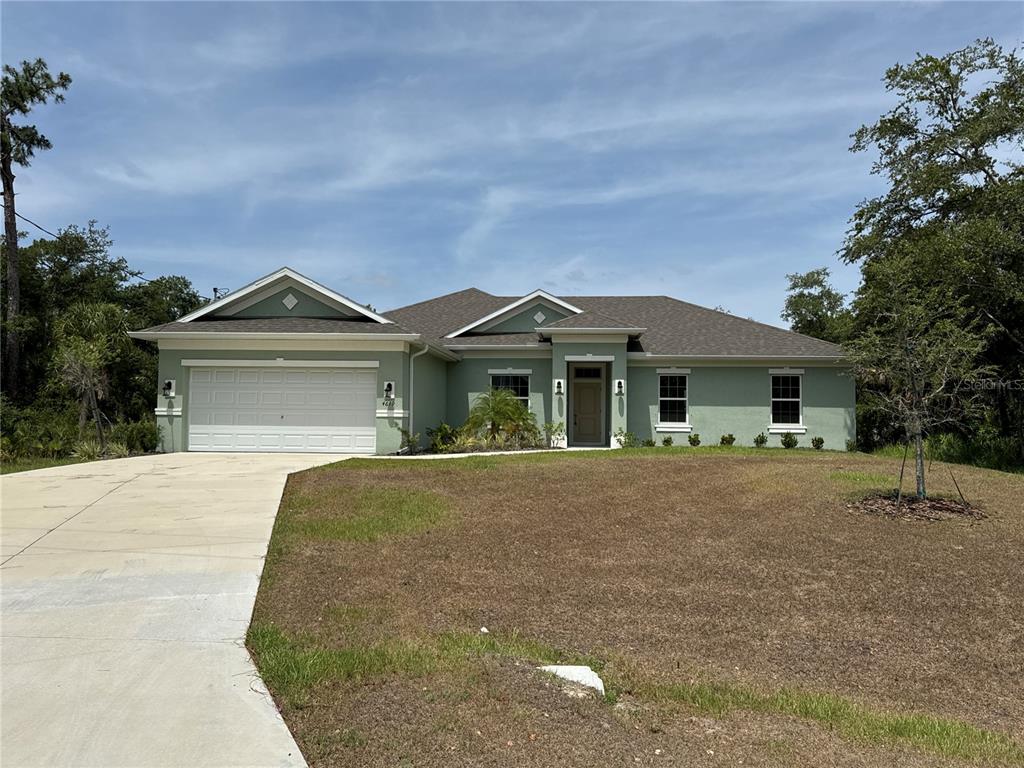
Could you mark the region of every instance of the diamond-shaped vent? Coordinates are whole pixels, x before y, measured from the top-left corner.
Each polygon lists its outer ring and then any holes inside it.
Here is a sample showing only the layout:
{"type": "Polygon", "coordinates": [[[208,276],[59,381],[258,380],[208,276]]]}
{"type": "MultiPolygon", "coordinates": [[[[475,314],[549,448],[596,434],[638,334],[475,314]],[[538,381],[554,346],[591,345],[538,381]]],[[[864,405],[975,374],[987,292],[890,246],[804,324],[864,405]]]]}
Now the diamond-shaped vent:
{"type": "Polygon", "coordinates": [[[546,319],[546,315],[542,312],[538,311],[533,317],[534,320],[539,324],[540,324],[546,319]]]}
{"type": "Polygon", "coordinates": [[[298,303],[298,301],[293,294],[289,293],[282,301],[282,302],[290,312],[298,303]]]}

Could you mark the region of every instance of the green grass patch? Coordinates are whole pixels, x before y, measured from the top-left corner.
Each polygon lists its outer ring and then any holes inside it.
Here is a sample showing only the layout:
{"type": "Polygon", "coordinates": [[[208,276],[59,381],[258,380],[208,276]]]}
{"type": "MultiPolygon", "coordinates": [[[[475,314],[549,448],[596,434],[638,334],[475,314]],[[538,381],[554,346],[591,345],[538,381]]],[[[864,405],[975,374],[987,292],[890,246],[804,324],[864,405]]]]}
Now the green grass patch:
{"type": "MultiPolygon", "coordinates": [[[[398,641],[331,648],[316,647],[312,641],[291,639],[273,624],[261,623],[251,625],[246,641],[268,686],[293,706],[302,707],[313,687],[329,681],[378,679],[389,676],[423,677],[439,669],[457,667],[482,656],[520,659],[540,664],[585,664],[600,672],[605,664],[593,656],[570,653],[517,633],[497,634],[450,632],[421,642],[398,641]]],[[[900,744],[966,760],[994,760],[1024,765],[1024,748],[1007,737],[960,722],[926,715],[874,710],[838,695],[783,689],[767,693],[743,685],[701,682],[669,684],[627,684],[610,676],[606,681],[606,702],[615,703],[626,689],[640,699],[657,702],[679,702],[705,713],[720,716],[736,710],[791,716],[820,723],[851,739],[871,743],[900,744]]]]}
{"type": "Polygon", "coordinates": [[[0,474],[7,474],[46,468],[83,463],[83,460],[76,458],[67,457],[63,458],[21,458],[3,461],[0,465],[0,474]]]}
{"type": "Polygon", "coordinates": [[[412,644],[401,642],[394,642],[338,648],[323,648],[289,638],[276,625],[260,623],[251,625],[247,635],[247,645],[256,657],[260,672],[266,684],[294,706],[302,706],[310,689],[323,682],[382,677],[392,675],[415,677],[422,676],[434,670],[438,664],[436,654],[412,644]]]}
{"type": "MultiPolygon", "coordinates": [[[[401,488],[343,488],[334,490],[343,497],[338,499],[338,507],[351,509],[351,513],[302,519],[290,518],[287,525],[289,535],[297,534],[307,538],[338,541],[373,542],[385,537],[419,533],[436,525],[449,514],[449,505],[443,497],[433,492],[401,488]]],[[[287,512],[300,514],[317,506],[318,501],[297,493],[289,502],[287,512]]],[[[323,499],[318,504],[330,504],[330,499],[323,499]]]]}
{"type": "Polygon", "coordinates": [[[570,653],[533,639],[523,637],[517,632],[505,634],[490,634],[449,632],[441,635],[438,642],[439,651],[448,658],[455,659],[459,657],[493,655],[501,657],[523,659],[545,664],[585,664],[599,671],[605,665],[601,660],[591,656],[570,653]]]}
{"type": "Polygon", "coordinates": [[[874,743],[902,744],[931,751],[945,756],[971,760],[998,760],[1024,765],[1024,748],[1007,737],[965,723],[925,715],[873,710],[839,696],[782,689],[772,693],[764,693],[742,686],[717,683],[690,683],[643,687],[637,692],[644,698],[682,702],[703,712],[719,715],[738,710],[786,715],[811,720],[835,729],[848,738],[874,743]]]}

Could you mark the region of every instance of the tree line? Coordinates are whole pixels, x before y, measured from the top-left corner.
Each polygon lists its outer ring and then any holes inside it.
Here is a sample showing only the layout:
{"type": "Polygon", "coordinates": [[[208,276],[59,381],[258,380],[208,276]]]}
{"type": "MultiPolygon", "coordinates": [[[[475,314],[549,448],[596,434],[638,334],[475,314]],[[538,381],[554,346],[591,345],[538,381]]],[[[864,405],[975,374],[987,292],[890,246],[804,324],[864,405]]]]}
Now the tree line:
{"type": "Polygon", "coordinates": [[[782,316],[797,331],[842,344],[858,379],[858,437],[865,450],[886,443],[908,443],[915,451],[919,495],[924,495],[925,441],[929,440],[936,456],[1006,468],[1024,468],[1024,165],[1024,67],[1014,51],[1007,52],[988,39],[942,56],[919,55],[909,64],[892,66],[883,77],[886,89],[898,97],[898,104],[872,124],[862,126],[853,135],[852,152],[874,152],[873,173],[886,180],[886,192],[858,204],[837,257],[861,268],[861,284],[849,301],[830,285],[827,267],[789,276],[789,289],[782,316]]]}
{"type": "Polygon", "coordinates": [[[70,225],[21,245],[30,235],[20,227],[38,227],[18,214],[14,169],[28,166],[37,152],[51,149],[51,141],[27,119],[36,105],[62,101],[72,81],[66,72],[52,76],[42,59],[15,66],[4,65],[0,103],[0,174],[3,180],[4,224],[2,258],[2,327],[3,367],[0,379],[0,423],[4,458],[27,456],[59,457],[77,451],[100,454],[107,451],[108,436],[116,437],[120,452],[154,449],[157,437],[153,410],[158,355],[150,346],[131,343],[126,330],[169,322],[204,303],[185,276],[166,276],[147,280],[121,257],[113,256],[110,232],[93,221],[82,226],[70,225]]]}

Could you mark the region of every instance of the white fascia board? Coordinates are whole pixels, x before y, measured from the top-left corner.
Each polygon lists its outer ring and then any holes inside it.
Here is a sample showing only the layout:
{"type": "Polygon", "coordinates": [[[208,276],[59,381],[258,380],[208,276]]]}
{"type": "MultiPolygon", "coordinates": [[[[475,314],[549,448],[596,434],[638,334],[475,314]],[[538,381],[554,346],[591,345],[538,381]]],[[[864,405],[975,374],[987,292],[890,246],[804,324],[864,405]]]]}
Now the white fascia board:
{"type": "Polygon", "coordinates": [[[640,352],[627,352],[627,358],[631,363],[644,362],[657,365],[671,362],[762,365],[773,363],[784,365],[790,362],[806,364],[811,363],[831,363],[846,367],[850,366],[842,356],[813,356],[791,357],[769,356],[713,355],[659,355],[640,352]]]}
{"type": "Polygon", "coordinates": [[[379,361],[323,360],[303,360],[274,358],[276,359],[251,359],[247,360],[215,359],[183,359],[180,364],[184,367],[257,367],[261,368],[284,367],[323,368],[379,368],[379,361]]]}
{"type": "Polygon", "coordinates": [[[420,334],[360,333],[299,333],[279,332],[275,333],[178,331],[160,332],[132,331],[127,334],[133,338],[150,341],[177,339],[217,341],[216,340],[236,339],[258,341],[317,340],[404,341],[419,341],[420,334]]]}
{"type": "Polygon", "coordinates": [[[583,310],[560,299],[542,290],[539,289],[491,313],[454,332],[447,334],[445,338],[454,338],[460,335],[511,312],[529,302],[540,299],[544,300],[575,314],[580,314],[583,310]]]}
{"type": "Polygon", "coordinates": [[[578,334],[582,335],[603,334],[620,334],[639,335],[644,333],[648,329],[635,327],[607,328],[563,328],[540,327],[533,329],[542,335],[578,334]]]}
{"type": "Polygon", "coordinates": [[[179,319],[178,322],[190,322],[232,304],[282,278],[289,278],[330,300],[349,308],[377,322],[384,324],[393,324],[391,320],[370,310],[365,307],[287,267],[283,267],[277,271],[255,281],[179,319]]]}
{"type": "Polygon", "coordinates": [[[547,351],[550,355],[550,347],[547,345],[534,344],[514,345],[491,344],[459,345],[452,344],[450,345],[445,345],[445,349],[457,351],[485,351],[492,352],[496,351],[539,350],[547,351]]]}

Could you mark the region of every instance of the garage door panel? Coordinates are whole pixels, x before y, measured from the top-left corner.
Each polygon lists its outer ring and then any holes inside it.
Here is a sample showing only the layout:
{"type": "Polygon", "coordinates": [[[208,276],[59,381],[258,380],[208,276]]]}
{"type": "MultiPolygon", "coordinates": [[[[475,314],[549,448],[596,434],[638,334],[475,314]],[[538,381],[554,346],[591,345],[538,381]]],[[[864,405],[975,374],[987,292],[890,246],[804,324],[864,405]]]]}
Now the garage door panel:
{"type": "Polygon", "coordinates": [[[375,411],[376,405],[377,372],[363,369],[226,367],[192,369],[190,381],[189,450],[246,451],[312,451],[373,453],[376,447],[375,411]]]}

